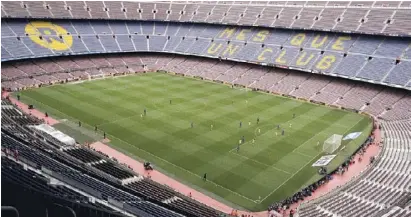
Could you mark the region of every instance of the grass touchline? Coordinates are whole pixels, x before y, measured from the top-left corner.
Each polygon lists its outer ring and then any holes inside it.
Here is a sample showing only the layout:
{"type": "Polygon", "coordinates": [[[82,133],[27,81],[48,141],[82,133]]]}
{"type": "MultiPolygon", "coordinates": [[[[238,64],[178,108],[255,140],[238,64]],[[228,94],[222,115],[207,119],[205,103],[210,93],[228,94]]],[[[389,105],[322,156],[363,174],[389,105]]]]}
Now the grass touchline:
{"type": "MultiPolygon", "coordinates": [[[[323,141],[332,134],[351,131],[367,132],[371,123],[366,117],[350,112],[275,95],[240,89],[212,82],[161,73],[148,73],[112,79],[109,78],[69,85],[58,85],[21,92],[23,100],[56,117],[65,118],[70,121],[57,124],[56,128],[64,128],[63,132],[77,136],[80,129],[76,123],[82,122],[83,127],[91,130],[97,127],[99,132],[104,132],[111,141],[110,145],[121,150],[127,154],[152,162],[157,167],[181,181],[215,194],[217,200],[229,201],[249,210],[256,211],[264,210],[273,202],[290,196],[308,183],[313,182],[321,177],[310,164],[323,153],[316,144],[323,141]],[[206,182],[202,180],[204,172],[208,174],[206,182]]],[[[329,168],[335,168],[347,158],[366,138],[368,132],[362,134],[360,139],[344,142],[346,149],[337,151],[337,157],[330,163],[329,168]]]]}

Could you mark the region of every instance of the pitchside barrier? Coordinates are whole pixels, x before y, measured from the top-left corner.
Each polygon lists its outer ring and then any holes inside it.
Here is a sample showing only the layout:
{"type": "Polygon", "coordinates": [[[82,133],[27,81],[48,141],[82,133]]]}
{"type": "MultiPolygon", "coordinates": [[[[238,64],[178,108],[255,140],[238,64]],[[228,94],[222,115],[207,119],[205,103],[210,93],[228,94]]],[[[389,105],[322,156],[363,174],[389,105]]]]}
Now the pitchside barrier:
{"type": "Polygon", "coordinates": [[[310,100],[311,103],[322,105],[327,105],[325,103],[313,100],[310,100]]]}
{"type": "Polygon", "coordinates": [[[272,93],[271,91],[272,94],[282,96],[282,94],[278,93],[273,91],[272,93]]]}
{"type": "Polygon", "coordinates": [[[296,97],[291,95],[285,94],[283,94],[283,96],[294,99],[298,99],[296,97]]]}
{"type": "Polygon", "coordinates": [[[340,107],[344,110],[351,111],[352,112],[359,113],[359,110],[353,109],[352,108],[340,107]]]}
{"type": "Polygon", "coordinates": [[[253,89],[256,91],[257,91],[265,93],[270,93],[270,91],[262,89],[256,88],[253,89]]]}

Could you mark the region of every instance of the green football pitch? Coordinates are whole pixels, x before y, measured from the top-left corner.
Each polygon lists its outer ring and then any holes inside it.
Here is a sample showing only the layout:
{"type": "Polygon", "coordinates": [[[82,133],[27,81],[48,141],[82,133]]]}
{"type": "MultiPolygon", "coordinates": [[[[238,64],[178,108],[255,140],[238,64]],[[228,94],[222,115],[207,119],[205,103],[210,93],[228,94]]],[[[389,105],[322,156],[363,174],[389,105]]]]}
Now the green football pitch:
{"type": "Polygon", "coordinates": [[[226,85],[190,78],[160,73],[144,74],[59,85],[27,90],[20,93],[22,101],[65,121],[57,125],[67,133],[78,139],[76,132],[93,132],[94,126],[98,126],[100,136],[102,131],[106,132],[111,146],[137,159],[151,161],[155,168],[229,205],[253,211],[265,210],[273,202],[282,200],[308,185],[321,178],[312,164],[326,153],[322,152],[322,143],[333,134],[346,134],[359,131],[363,133],[357,139],[343,141],[335,159],[327,166],[330,171],[347,159],[369,135],[372,126],[370,118],[354,113],[264,93],[251,91],[241,88],[232,88],[226,85]],[[245,140],[237,152],[237,147],[243,135],[245,140]],[[207,181],[202,181],[203,173],[207,173],[207,181]],[[78,121],[83,123],[82,127],[76,126],[78,121]],[[147,112],[146,116],[142,115],[145,108],[147,112]],[[283,129],[286,135],[280,135],[283,129]]]}

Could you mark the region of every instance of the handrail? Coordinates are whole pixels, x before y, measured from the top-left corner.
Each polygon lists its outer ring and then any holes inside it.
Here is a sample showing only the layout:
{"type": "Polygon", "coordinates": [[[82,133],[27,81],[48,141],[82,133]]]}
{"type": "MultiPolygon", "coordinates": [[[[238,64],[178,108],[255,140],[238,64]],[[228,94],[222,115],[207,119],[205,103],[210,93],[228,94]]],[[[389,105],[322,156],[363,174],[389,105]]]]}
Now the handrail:
{"type": "Polygon", "coordinates": [[[4,211],[11,211],[15,213],[16,215],[16,217],[19,217],[19,213],[17,209],[15,207],[11,206],[1,206],[1,210],[4,211]]]}
{"type": "Polygon", "coordinates": [[[54,203],[54,205],[58,206],[64,209],[65,208],[66,209],[74,215],[71,217],[76,217],[76,215],[75,211],[71,208],[67,206],[64,206],[60,204],[54,203]]]}

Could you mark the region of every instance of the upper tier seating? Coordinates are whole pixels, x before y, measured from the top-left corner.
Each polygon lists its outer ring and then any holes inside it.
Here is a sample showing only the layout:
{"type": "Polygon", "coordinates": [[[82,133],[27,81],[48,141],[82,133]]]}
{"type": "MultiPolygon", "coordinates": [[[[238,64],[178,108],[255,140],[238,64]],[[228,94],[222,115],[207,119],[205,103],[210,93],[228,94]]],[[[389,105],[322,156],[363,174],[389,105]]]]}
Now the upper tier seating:
{"type": "MultiPolygon", "coordinates": [[[[226,27],[216,25],[130,21],[57,21],[47,22],[37,21],[7,20],[2,22],[2,50],[7,51],[7,55],[2,55],[2,61],[45,56],[69,55],[91,53],[102,53],[142,51],[181,53],[206,56],[216,58],[223,58],[280,66],[288,66],[301,70],[332,74],[343,77],[356,78],[375,83],[380,83],[409,88],[411,84],[411,76],[408,69],[411,64],[411,38],[398,38],[378,36],[362,36],[316,32],[308,32],[288,30],[239,27],[226,27]],[[30,32],[36,26],[41,26],[40,31],[30,32]]],[[[24,77],[29,74],[37,78],[25,81],[25,85],[36,85],[40,83],[54,82],[60,78],[71,79],[63,74],[39,76],[47,70],[55,66],[43,62],[32,68],[18,63],[6,67],[2,82],[24,77]]],[[[102,71],[93,69],[95,64],[86,59],[79,59],[74,62],[70,60],[60,65],[61,69],[87,68],[86,73],[96,75],[116,73],[109,68],[102,71]]],[[[212,78],[217,78],[217,73],[212,78]]]]}
{"type": "Polygon", "coordinates": [[[33,3],[20,1],[2,2],[2,17],[23,18],[30,17],[34,18],[105,19],[113,20],[117,19],[198,22],[217,23],[240,25],[255,25],[269,27],[281,27],[301,29],[306,29],[361,32],[361,33],[411,35],[410,12],[410,5],[405,2],[396,1],[392,2],[354,2],[349,5],[350,1],[325,1],[319,2],[309,1],[305,2],[281,1],[268,3],[255,1],[243,2],[227,2],[223,1],[215,2],[159,2],[155,3],[145,2],[112,2],[108,1],[90,2],[69,2],[69,1],[33,3]]]}

